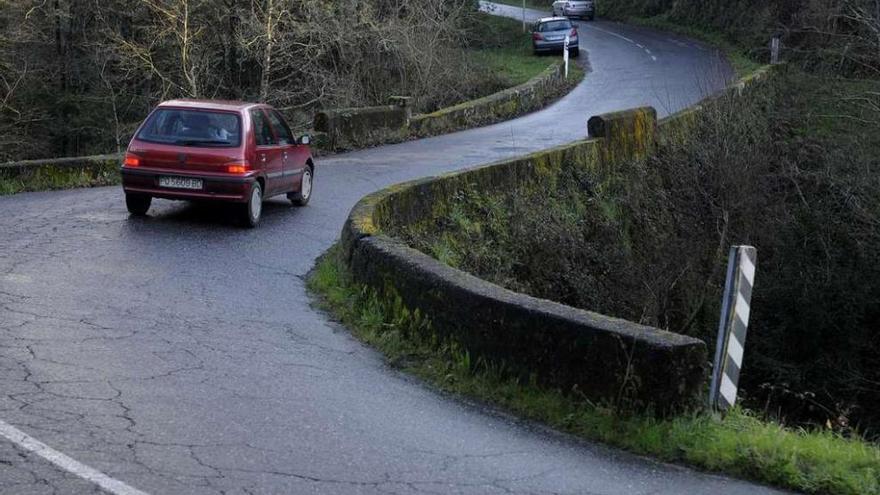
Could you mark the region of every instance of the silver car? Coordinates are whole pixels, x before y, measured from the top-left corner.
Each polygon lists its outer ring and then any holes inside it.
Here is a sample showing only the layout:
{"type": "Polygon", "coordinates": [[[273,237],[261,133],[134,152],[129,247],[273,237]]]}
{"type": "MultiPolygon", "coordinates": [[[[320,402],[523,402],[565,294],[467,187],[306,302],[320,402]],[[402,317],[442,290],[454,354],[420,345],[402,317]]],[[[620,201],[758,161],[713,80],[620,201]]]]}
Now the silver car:
{"type": "Polygon", "coordinates": [[[534,24],[532,30],[533,49],[536,54],[563,50],[566,36],[569,36],[569,55],[576,58],[579,54],[579,42],[577,28],[567,17],[550,17],[541,19],[534,24]]]}
{"type": "Polygon", "coordinates": [[[555,0],[552,5],[553,16],[560,16],[584,18],[588,20],[594,20],[595,16],[595,11],[596,5],[594,0],[555,0]]]}

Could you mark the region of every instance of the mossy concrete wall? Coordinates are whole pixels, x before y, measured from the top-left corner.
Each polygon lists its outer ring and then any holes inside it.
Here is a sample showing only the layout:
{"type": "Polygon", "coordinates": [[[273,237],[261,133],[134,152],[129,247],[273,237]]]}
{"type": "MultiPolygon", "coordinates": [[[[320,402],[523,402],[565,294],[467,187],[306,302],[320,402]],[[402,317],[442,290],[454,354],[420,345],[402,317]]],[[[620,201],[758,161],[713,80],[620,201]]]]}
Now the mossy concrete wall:
{"type": "Polygon", "coordinates": [[[314,120],[314,130],[326,134],[327,138],[326,145],[329,151],[338,151],[369,147],[383,143],[403,140],[407,136],[410,117],[408,108],[396,105],[328,110],[317,113],[314,120]]]}
{"type": "Polygon", "coordinates": [[[564,78],[564,69],[562,63],[554,63],[540,74],[523,84],[479,99],[466,102],[430,113],[416,116],[410,121],[410,135],[417,137],[433,136],[463,129],[486,125],[519,116],[539,109],[563,93],[568,85],[564,78]]]}
{"type": "Polygon", "coordinates": [[[665,143],[675,139],[688,132],[696,123],[696,119],[700,112],[704,111],[706,104],[723,97],[741,96],[745,89],[753,85],[758,84],[767,80],[780,70],[785,70],[785,63],[773,66],[767,65],[760,68],[730,85],[724,90],[705,99],[701,103],[679,111],[658,121],[658,143],[665,143]]]}
{"type": "Polygon", "coordinates": [[[429,113],[412,116],[408,99],[393,97],[394,104],[384,106],[321,111],[315,115],[314,130],[327,135],[324,151],[345,151],[401,141],[412,138],[432,136],[502,121],[537,110],[562,94],[574,84],[574,79],[565,81],[562,63],[558,61],[524,84],[481,98],[429,113]]]}
{"type": "Polygon", "coordinates": [[[577,390],[594,401],[619,403],[660,412],[679,410],[695,402],[704,385],[707,349],[700,340],[513,292],[441,263],[385,234],[402,225],[417,227],[425,221],[445,214],[457,192],[473,188],[486,192],[501,192],[527,187],[551,187],[565,167],[585,167],[601,175],[610,163],[607,150],[614,149],[614,160],[631,159],[653,148],[657,135],[653,109],[644,108],[600,116],[609,131],[601,138],[587,139],[534,154],[450,174],[406,183],[367,196],[353,209],[342,233],[342,251],[356,281],[370,286],[386,297],[400,297],[409,308],[423,313],[440,336],[452,338],[473,356],[505,364],[505,368],[548,385],[577,390]]]}
{"type": "Polygon", "coordinates": [[[119,172],[122,156],[117,154],[82,157],[19,161],[0,164],[0,194],[9,194],[18,192],[118,184],[122,180],[119,172]]]}
{"type": "MultiPolygon", "coordinates": [[[[527,377],[582,394],[594,401],[625,402],[630,405],[659,412],[679,410],[697,402],[705,384],[708,355],[704,341],[519,294],[450,267],[386,234],[402,226],[416,230],[428,227],[448,213],[456,195],[474,189],[491,194],[538,187],[554,187],[564,167],[585,167],[600,178],[614,176],[616,163],[650,155],[660,141],[674,139],[692,129],[702,107],[698,105],[658,121],[654,108],[641,108],[593,117],[588,122],[590,138],[529,155],[457,172],[396,185],[363,198],[352,210],[340,236],[343,256],[357,282],[368,285],[386,298],[400,297],[411,310],[418,310],[431,321],[434,332],[455,339],[473,356],[497,361],[527,377]]],[[[731,86],[726,93],[740,94],[746,86],[768,78],[771,70],[764,68],[731,86]]]]}

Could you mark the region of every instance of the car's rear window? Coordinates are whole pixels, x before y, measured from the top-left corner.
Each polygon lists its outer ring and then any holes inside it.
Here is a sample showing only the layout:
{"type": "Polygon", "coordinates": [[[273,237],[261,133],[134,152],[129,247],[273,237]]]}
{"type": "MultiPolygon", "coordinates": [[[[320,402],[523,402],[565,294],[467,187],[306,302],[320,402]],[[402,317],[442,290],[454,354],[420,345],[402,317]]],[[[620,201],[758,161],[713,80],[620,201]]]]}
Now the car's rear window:
{"type": "Polygon", "coordinates": [[[539,23],[537,31],[540,32],[545,32],[566,30],[572,28],[570,21],[564,20],[560,20],[558,21],[550,21],[543,23],[539,23]]]}
{"type": "Polygon", "coordinates": [[[187,146],[232,147],[239,147],[241,140],[241,127],[239,115],[233,113],[196,110],[189,110],[169,108],[160,108],[153,113],[138,134],[137,139],[149,142],[187,146]]]}

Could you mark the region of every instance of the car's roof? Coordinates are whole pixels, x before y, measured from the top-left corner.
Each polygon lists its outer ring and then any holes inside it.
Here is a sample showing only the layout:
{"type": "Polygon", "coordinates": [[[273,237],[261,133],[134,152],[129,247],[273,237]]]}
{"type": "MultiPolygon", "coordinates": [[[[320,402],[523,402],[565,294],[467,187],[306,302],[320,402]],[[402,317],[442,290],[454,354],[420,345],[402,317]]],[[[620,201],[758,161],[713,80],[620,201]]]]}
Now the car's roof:
{"type": "Polygon", "coordinates": [[[263,104],[248,102],[237,101],[217,100],[183,99],[176,99],[163,102],[158,106],[163,107],[171,107],[192,108],[212,110],[239,111],[258,106],[264,106],[263,104]]]}
{"type": "Polygon", "coordinates": [[[560,21],[564,20],[569,21],[570,19],[566,17],[548,17],[544,18],[541,18],[536,22],[541,23],[553,21],[560,21]]]}

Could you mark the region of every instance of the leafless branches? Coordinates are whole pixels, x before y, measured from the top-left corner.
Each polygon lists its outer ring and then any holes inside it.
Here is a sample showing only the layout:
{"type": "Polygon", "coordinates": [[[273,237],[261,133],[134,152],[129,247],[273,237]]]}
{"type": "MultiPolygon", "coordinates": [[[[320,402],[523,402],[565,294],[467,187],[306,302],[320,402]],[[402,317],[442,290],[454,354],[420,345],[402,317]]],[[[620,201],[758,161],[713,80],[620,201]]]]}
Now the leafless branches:
{"type": "Polygon", "coordinates": [[[316,107],[359,106],[383,102],[393,93],[418,96],[420,106],[431,108],[457,100],[473,91],[472,71],[460,53],[463,43],[463,27],[475,10],[473,0],[31,0],[0,2],[0,90],[7,84],[3,125],[15,118],[10,109],[29,105],[53,123],[40,134],[51,137],[54,155],[103,152],[123,144],[129,131],[157,101],[178,97],[213,98],[267,101],[285,110],[293,120],[305,122],[316,107]]]}

